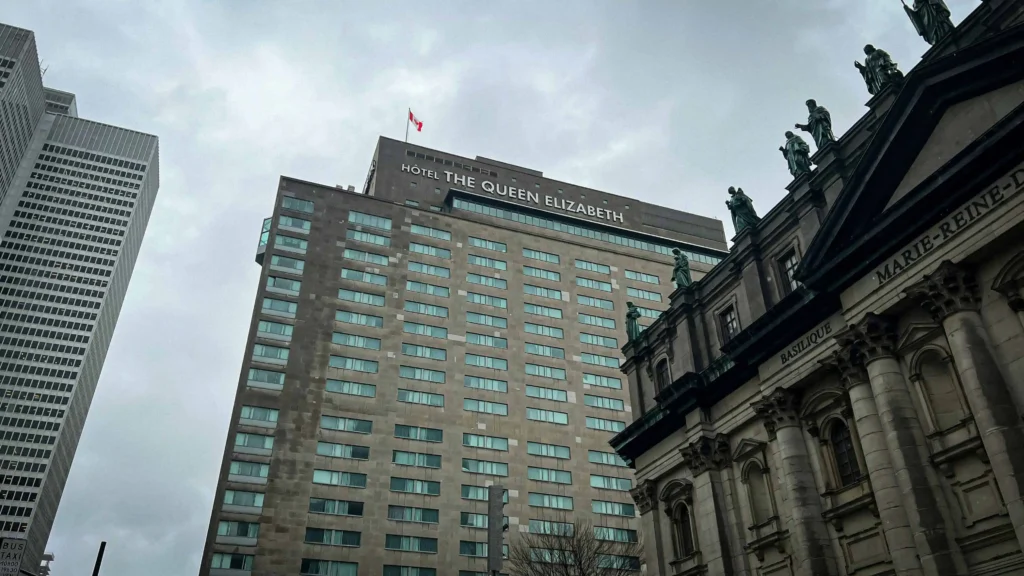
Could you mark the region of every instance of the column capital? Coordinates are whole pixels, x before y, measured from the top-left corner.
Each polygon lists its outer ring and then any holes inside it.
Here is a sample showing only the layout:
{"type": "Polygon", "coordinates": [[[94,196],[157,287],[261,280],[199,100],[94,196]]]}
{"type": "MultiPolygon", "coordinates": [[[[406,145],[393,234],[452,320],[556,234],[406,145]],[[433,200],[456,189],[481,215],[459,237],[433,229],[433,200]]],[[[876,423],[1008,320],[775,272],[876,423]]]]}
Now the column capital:
{"type": "Polygon", "coordinates": [[[798,415],[799,401],[799,396],[792,391],[780,388],[758,401],[751,404],[757,414],[761,416],[770,440],[776,439],[776,429],[787,426],[801,426],[798,415]]]}
{"type": "Polygon", "coordinates": [[[888,357],[894,357],[897,341],[896,326],[895,322],[891,317],[868,313],[859,323],[852,327],[854,346],[859,353],[865,365],[877,359],[888,357]]]}
{"type": "Polygon", "coordinates": [[[702,436],[687,446],[683,447],[680,451],[684,465],[690,468],[693,475],[696,476],[710,470],[719,470],[730,463],[730,450],[728,436],[724,434],[719,434],[713,437],[702,436]]]}
{"type": "Polygon", "coordinates": [[[825,358],[819,361],[820,364],[839,373],[842,384],[848,389],[860,384],[868,383],[869,379],[863,363],[863,358],[857,346],[857,335],[853,329],[848,329],[834,337],[839,347],[825,358]]]}
{"type": "Polygon", "coordinates": [[[630,494],[641,514],[645,514],[653,509],[657,503],[657,488],[654,482],[647,480],[643,480],[636,487],[630,490],[630,494]]]}
{"type": "Polygon", "coordinates": [[[978,285],[974,272],[946,259],[932,274],[924,275],[921,281],[907,289],[906,294],[916,301],[939,322],[954,313],[966,310],[978,310],[980,306],[978,285]]]}

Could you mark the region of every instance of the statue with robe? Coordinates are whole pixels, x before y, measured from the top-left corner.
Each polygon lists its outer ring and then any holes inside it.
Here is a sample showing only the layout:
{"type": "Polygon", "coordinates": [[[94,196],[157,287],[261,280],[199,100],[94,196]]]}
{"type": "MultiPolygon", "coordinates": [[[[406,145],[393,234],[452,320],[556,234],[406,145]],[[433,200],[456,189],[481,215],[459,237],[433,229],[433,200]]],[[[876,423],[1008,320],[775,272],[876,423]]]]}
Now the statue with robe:
{"type": "Polygon", "coordinates": [[[678,288],[690,286],[693,282],[688,259],[684,253],[677,247],[672,250],[675,260],[673,271],[673,280],[678,288]]]}
{"type": "Polygon", "coordinates": [[[627,338],[629,342],[631,342],[638,338],[642,330],[639,324],[639,319],[641,314],[638,308],[631,302],[627,302],[626,324],[627,338]]]}
{"type": "Polygon", "coordinates": [[[780,150],[787,161],[790,173],[795,178],[811,172],[810,150],[808,144],[799,136],[790,131],[786,131],[785,136],[787,140],[784,146],[780,146],[780,150]]]}
{"type": "Polygon", "coordinates": [[[753,227],[759,222],[760,218],[755,212],[752,201],[742,190],[731,186],[728,191],[731,198],[725,202],[731,213],[735,230],[737,234],[748,227],[753,227]]]}
{"type": "Polygon", "coordinates": [[[809,114],[807,124],[795,124],[796,128],[811,134],[816,144],[818,150],[822,149],[825,145],[836,140],[832,130],[832,120],[829,112],[825,107],[817,105],[815,99],[810,99],[806,101],[809,114]]]}
{"type": "Polygon", "coordinates": [[[943,0],[914,0],[913,9],[904,3],[904,9],[911,20],[915,29],[925,40],[929,44],[933,46],[951,33],[954,27],[950,17],[950,11],[943,0]]]}
{"type": "Polygon", "coordinates": [[[901,82],[904,77],[887,52],[867,44],[864,49],[866,56],[864,64],[855,61],[855,66],[860,72],[866,84],[868,91],[871,95],[877,95],[890,85],[901,82]]]}

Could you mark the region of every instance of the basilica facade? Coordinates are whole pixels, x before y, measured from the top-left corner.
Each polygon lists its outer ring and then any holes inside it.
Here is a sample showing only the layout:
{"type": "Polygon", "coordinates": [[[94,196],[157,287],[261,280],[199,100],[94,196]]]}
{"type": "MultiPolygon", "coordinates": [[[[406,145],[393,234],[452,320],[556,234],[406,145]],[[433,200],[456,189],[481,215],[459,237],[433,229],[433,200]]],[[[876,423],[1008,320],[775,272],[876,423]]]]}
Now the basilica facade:
{"type": "Polygon", "coordinates": [[[819,142],[809,173],[790,161],[795,177],[784,200],[759,219],[740,226],[730,255],[701,279],[672,293],[670,310],[623,348],[636,420],[611,441],[616,451],[635,467],[637,484],[632,493],[640,515],[649,576],[695,575],[1024,574],[1024,130],[1024,0],[987,0],[954,29],[927,28],[929,12],[914,24],[934,45],[910,71],[866,78],[871,93],[864,116],[836,140],[819,142]]]}

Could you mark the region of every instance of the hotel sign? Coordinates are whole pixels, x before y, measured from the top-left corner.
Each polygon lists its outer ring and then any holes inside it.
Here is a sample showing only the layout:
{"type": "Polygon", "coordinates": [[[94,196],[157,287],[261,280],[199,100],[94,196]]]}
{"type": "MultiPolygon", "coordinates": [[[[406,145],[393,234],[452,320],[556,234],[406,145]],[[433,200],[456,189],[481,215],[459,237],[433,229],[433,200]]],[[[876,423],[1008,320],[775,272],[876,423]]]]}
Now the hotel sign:
{"type": "Polygon", "coordinates": [[[1024,187],[1024,165],[1020,165],[1011,172],[1003,177],[990,187],[959,208],[904,249],[875,272],[878,286],[882,286],[900,275],[915,262],[952,238],[1019,194],[1024,187]]]}
{"type": "Polygon", "coordinates": [[[498,183],[488,180],[477,181],[476,177],[461,175],[447,170],[439,172],[431,169],[424,169],[414,165],[402,164],[401,171],[439,181],[443,173],[445,182],[471,189],[480,189],[490,194],[523,202],[554,208],[565,212],[584,215],[613,222],[625,222],[623,213],[579,202],[545,194],[542,199],[539,193],[498,183]]]}

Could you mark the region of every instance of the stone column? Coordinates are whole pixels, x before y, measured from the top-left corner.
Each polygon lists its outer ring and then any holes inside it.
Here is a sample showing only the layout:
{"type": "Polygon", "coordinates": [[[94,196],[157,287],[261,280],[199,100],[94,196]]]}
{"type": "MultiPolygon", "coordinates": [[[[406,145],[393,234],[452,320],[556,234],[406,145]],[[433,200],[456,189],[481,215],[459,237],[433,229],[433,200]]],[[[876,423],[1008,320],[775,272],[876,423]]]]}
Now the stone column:
{"type": "Polygon", "coordinates": [[[733,558],[729,548],[729,539],[722,479],[722,468],[730,464],[730,451],[728,437],[722,433],[712,438],[703,436],[681,450],[684,466],[690,468],[693,478],[693,497],[695,504],[692,511],[694,518],[701,555],[701,560],[709,574],[734,575],[747,574],[746,570],[733,566],[733,558]]]}
{"type": "Polygon", "coordinates": [[[1024,444],[1024,431],[1009,390],[991,350],[990,342],[979,311],[980,305],[978,286],[973,273],[946,260],[933,274],[926,275],[920,283],[908,291],[937,320],[941,322],[950,346],[950,350],[964,391],[1019,543],[1024,550],[1024,444]]]}
{"type": "Polygon", "coordinates": [[[794,560],[794,575],[799,576],[834,575],[838,573],[830,542],[830,538],[822,516],[822,506],[811,463],[797,413],[798,401],[794,394],[786,390],[778,389],[767,397],[753,404],[756,412],[762,416],[770,437],[773,431],[781,465],[780,475],[791,519],[792,535],[790,547],[794,560]]]}
{"type": "Polygon", "coordinates": [[[663,546],[663,533],[659,516],[660,512],[657,505],[657,488],[654,482],[647,480],[643,480],[630,493],[641,515],[642,534],[645,535],[644,560],[647,566],[647,574],[651,576],[671,576],[671,571],[667,569],[666,556],[663,546]]]}
{"type": "Polygon", "coordinates": [[[946,519],[950,517],[945,499],[938,495],[933,487],[940,486],[938,478],[928,459],[928,451],[924,434],[907,384],[895,354],[896,335],[894,323],[886,317],[869,314],[853,330],[857,348],[862,354],[874,398],[881,427],[914,541],[925,574],[952,575],[963,573],[963,559],[952,540],[952,535],[948,529],[946,519]]]}
{"type": "Polygon", "coordinates": [[[919,575],[923,574],[907,515],[903,507],[902,497],[898,486],[870,384],[861,360],[847,334],[836,338],[841,348],[821,363],[838,371],[849,396],[852,414],[870,481],[883,531],[895,571],[901,575],[919,575]]]}

